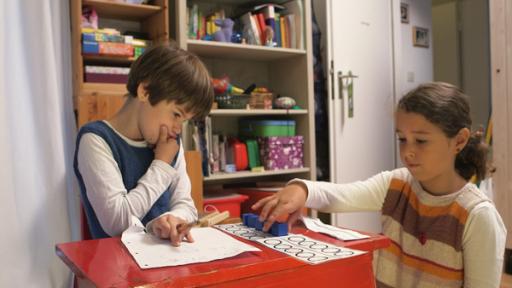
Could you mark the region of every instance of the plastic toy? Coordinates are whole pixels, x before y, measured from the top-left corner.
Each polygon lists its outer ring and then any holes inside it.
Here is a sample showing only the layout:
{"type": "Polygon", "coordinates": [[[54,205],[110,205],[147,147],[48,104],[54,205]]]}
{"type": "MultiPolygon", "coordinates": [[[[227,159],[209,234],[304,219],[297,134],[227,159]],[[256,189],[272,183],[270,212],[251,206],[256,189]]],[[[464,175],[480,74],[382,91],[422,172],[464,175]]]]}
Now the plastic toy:
{"type": "MultiPolygon", "coordinates": [[[[242,216],[243,223],[245,226],[253,228],[259,231],[262,231],[263,225],[264,223],[259,220],[259,216],[252,213],[243,213],[242,216]]],[[[288,235],[288,224],[285,222],[274,222],[268,232],[274,236],[284,236],[288,235]]]]}
{"type": "Polygon", "coordinates": [[[231,85],[229,82],[229,78],[226,76],[222,78],[212,78],[213,85],[214,87],[214,91],[216,95],[227,94],[225,93],[232,94],[237,94],[237,95],[241,94],[245,91],[244,90],[235,86],[231,85]]]}
{"type": "Polygon", "coordinates": [[[276,108],[285,109],[289,109],[295,106],[296,105],[296,101],[293,98],[284,96],[282,97],[276,98],[274,101],[274,105],[276,108]]]}
{"type": "Polygon", "coordinates": [[[217,19],[213,22],[222,29],[218,30],[220,31],[215,32],[213,36],[215,41],[224,42],[231,42],[231,39],[233,31],[234,21],[229,18],[224,18],[226,19],[217,19]]]}
{"type": "Polygon", "coordinates": [[[240,43],[238,44],[242,43],[242,34],[238,32],[233,32],[232,36],[231,37],[231,42],[234,43],[240,43]]]}

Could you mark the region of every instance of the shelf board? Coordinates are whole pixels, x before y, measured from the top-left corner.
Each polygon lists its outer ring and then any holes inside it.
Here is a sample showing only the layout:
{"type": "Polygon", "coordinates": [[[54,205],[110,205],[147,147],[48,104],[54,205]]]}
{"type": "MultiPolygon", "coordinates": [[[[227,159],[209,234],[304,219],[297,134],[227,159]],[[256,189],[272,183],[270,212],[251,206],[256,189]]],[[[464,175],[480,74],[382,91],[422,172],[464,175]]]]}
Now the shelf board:
{"type": "Polygon", "coordinates": [[[116,56],[93,55],[91,55],[83,54],[83,60],[88,62],[101,63],[123,64],[131,64],[135,59],[134,57],[116,56]]]}
{"type": "Polygon", "coordinates": [[[293,109],[289,110],[283,109],[214,109],[210,111],[210,116],[239,116],[262,115],[304,115],[308,113],[308,110],[304,109],[299,109],[297,110],[293,109]]]}
{"type": "Polygon", "coordinates": [[[92,93],[111,94],[120,95],[127,93],[126,85],[124,84],[110,83],[100,83],[88,82],[84,82],[83,85],[83,92],[92,93]]]}
{"type": "Polygon", "coordinates": [[[310,171],[310,169],[306,167],[306,168],[285,169],[281,170],[276,170],[259,172],[243,171],[236,172],[232,173],[228,173],[220,172],[204,178],[205,182],[219,180],[221,180],[247,178],[266,176],[281,175],[286,174],[305,173],[310,171]]]}
{"type": "Polygon", "coordinates": [[[100,17],[110,18],[124,20],[141,20],[145,19],[154,14],[159,12],[163,9],[159,6],[151,5],[137,4],[133,4],[103,0],[83,0],[83,5],[88,5],[94,7],[96,11],[100,17]]]}
{"type": "Polygon", "coordinates": [[[243,44],[219,42],[212,41],[194,40],[188,39],[187,42],[188,50],[200,56],[212,57],[230,59],[241,59],[263,61],[268,61],[281,59],[303,55],[306,55],[306,51],[297,49],[285,48],[278,48],[243,44]]]}

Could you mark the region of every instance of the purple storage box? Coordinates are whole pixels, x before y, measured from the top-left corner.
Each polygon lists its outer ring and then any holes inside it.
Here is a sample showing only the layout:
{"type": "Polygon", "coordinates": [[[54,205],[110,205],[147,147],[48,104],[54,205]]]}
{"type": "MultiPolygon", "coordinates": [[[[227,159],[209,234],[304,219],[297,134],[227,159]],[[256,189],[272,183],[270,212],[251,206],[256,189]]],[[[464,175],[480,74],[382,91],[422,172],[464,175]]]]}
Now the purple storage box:
{"type": "Polygon", "coordinates": [[[271,137],[258,137],[258,142],[260,149],[260,155],[263,165],[266,170],[273,170],[297,168],[303,168],[303,142],[304,144],[303,136],[273,136],[271,137]]]}

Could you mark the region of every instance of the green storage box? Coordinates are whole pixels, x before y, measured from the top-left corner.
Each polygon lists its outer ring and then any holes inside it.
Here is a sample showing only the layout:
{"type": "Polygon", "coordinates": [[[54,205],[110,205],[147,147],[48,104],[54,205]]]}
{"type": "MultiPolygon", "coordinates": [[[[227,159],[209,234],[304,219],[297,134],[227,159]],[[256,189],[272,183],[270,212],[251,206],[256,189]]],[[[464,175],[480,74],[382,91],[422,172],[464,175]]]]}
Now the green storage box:
{"type": "Polygon", "coordinates": [[[246,142],[248,157],[249,167],[252,168],[261,166],[259,151],[258,144],[256,140],[252,139],[249,139],[244,142],[246,142]]]}
{"type": "Polygon", "coordinates": [[[249,137],[260,137],[283,136],[295,136],[295,130],[296,125],[294,120],[249,120],[243,119],[240,123],[239,127],[241,135],[249,137]]]}

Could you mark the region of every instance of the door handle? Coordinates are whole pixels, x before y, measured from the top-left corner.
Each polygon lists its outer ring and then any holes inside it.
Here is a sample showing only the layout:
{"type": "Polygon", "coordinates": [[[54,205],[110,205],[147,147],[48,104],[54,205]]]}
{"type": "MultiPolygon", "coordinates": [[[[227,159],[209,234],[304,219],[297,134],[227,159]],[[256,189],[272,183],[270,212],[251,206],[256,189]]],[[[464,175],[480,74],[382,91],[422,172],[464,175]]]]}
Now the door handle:
{"type": "Polygon", "coordinates": [[[334,69],[334,65],[332,60],[331,59],[329,73],[331,87],[331,99],[334,100],[335,98],[335,90],[334,69]]]}
{"type": "Polygon", "coordinates": [[[359,77],[353,74],[350,70],[347,75],[343,75],[342,71],[338,71],[337,75],[338,79],[339,98],[341,102],[341,111],[342,125],[344,120],[344,105],[343,94],[344,86],[347,86],[347,94],[348,114],[348,118],[354,118],[354,110],[353,87],[353,79],[359,77]],[[343,82],[346,81],[346,83],[343,82]]]}
{"type": "Polygon", "coordinates": [[[348,112],[348,116],[349,118],[353,118],[354,116],[354,106],[353,79],[358,77],[357,75],[353,75],[351,71],[348,72],[347,82],[348,82],[347,88],[347,92],[348,112]]]}
{"type": "Polygon", "coordinates": [[[341,119],[341,127],[343,127],[344,121],[344,105],[343,94],[344,86],[343,81],[345,76],[343,75],[342,71],[338,71],[337,75],[338,79],[338,97],[340,100],[341,109],[340,107],[341,113],[340,117],[341,119]]]}

